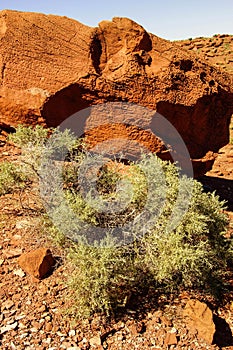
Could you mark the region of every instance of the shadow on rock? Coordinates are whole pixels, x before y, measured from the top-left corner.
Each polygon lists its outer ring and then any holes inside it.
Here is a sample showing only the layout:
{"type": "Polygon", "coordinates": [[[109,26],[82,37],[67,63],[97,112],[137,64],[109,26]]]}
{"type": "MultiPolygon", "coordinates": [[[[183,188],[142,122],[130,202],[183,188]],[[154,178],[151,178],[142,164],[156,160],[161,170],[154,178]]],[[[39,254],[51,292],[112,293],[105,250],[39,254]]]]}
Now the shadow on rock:
{"type": "Polygon", "coordinates": [[[227,201],[228,210],[233,211],[233,180],[226,179],[217,177],[205,176],[203,176],[198,179],[202,184],[206,192],[211,192],[216,191],[216,194],[219,195],[220,199],[223,200],[227,201]]]}
{"type": "Polygon", "coordinates": [[[216,344],[220,347],[232,346],[233,344],[233,338],[231,330],[227,322],[222,318],[218,316],[214,315],[213,319],[216,327],[216,331],[214,337],[214,344],[216,344]]]}

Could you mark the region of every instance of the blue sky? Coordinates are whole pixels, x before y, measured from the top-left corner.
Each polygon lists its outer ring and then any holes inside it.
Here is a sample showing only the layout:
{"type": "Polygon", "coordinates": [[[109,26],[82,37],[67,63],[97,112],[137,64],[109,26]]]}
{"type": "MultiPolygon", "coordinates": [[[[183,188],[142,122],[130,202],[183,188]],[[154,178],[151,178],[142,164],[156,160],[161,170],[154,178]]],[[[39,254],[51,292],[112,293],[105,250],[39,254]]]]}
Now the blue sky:
{"type": "Polygon", "coordinates": [[[184,39],[192,37],[209,36],[220,33],[224,33],[233,34],[233,0],[165,0],[139,0],[116,0],[114,1],[108,0],[42,0],[38,1],[28,0],[0,0],[0,9],[13,9],[23,11],[30,11],[62,15],[74,18],[87,25],[96,26],[103,19],[110,19],[115,16],[129,17],[142,25],[149,31],[161,37],[171,40],[180,39],[184,39]]]}

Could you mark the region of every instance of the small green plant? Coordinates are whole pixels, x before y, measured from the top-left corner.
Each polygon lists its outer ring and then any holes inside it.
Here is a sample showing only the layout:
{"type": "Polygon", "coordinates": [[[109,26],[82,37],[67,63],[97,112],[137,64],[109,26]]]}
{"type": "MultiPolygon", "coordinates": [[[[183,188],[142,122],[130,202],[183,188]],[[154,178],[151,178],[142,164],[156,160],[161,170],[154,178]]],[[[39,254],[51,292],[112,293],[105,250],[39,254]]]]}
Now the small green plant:
{"type": "Polygon", "coordinates": [[[227,51],[231,49],[229,48],[231,48],[229,43],[225,43],[224,46],[224,50],[227,51]]]}
{"type": "Polygon", "coordinates": [[[27,179],[26,175],[23,171],[20,165],[12,162],[5,161],[1,163],[0,164],[0,195],[3,195],[7,193],[11,193],[19,189],[21,189],[25,187],[25,183],[27,179]]]}

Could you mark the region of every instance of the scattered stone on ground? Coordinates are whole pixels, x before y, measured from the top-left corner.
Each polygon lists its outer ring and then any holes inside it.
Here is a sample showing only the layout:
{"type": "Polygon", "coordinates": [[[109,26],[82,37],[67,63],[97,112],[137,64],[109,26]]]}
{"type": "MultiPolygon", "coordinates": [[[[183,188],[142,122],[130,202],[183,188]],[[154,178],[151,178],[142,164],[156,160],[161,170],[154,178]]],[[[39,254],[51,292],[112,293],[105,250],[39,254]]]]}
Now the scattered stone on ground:
{"type": "Polygon", "coordinates": [[[41,279],[45,277],[49,272],[51,272],[55,264],[55,259],[54,259],[50,250],[46,248],[38,248],[37,250],[31,251],[23,254],[19,257],[18,262],[22,269],[29,274],[35,277],[36,278],[41,279]]]}
{"type": "Polygon", "coordinates": [[[213,314],[212,312],[206,304],[201,302],[197,300],[189,300],[184,309],[183,316],[184,314],[185,320],[185,321],[189,329],[193,332],[197,331],[197,334],[200,338],[205,340],[208,344],[212,344],[213,342],[215,331],[216,331],[214,322],[213,321],[213,314]]]}

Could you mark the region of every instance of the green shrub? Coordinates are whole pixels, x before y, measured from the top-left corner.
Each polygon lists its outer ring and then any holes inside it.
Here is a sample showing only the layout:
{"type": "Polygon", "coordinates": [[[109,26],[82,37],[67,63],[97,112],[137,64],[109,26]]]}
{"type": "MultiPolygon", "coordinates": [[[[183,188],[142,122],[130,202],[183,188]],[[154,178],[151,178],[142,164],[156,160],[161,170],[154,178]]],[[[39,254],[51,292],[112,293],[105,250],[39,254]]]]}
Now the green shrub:
{"type": "MultiPolygon", "coordinates": [[[[80,146],[81,142],[75,139],[74,135],[70,131],[66,129],[64,132],[60,132],[59,129],[54,130],[52,129],[46,129],[43,127],[38,125],[34,127],[19,125],[17,128],[15,133],[9,135],[9,140],[13,142],[22,149],[22,155],[20,159],[26,170],[28,174],[38,180],[41,163],[41,159],[42,155],[46,158],[52,157],[56,160],[57,154],[60,159],[67,154],[67,150],[72,153],[73,150],[79,150],[80,146]],[[53,133],[52,143],[48,144],[49,135],[53,133]]],[[[81,152],[79,151],[78,155],[74,154],[74,159],[77,160],[81,157],[81,152]]]]}
{"type": "Polygon", "coordinates": [[[34,146],[41,147],[45,144],[49,131],[48,129],[42,128],[44,127],[38,125],[34,128],[30,126],[26,127],[28,126],[19,125],[17,128],[15,133],[9,135],[9,140],[13,142],[18,146],[21,148],[26,147],[34,146]]]}
{"type": "Polygon", "coordinates": [[[22,189],[25,185],[27,178],[26,174],[23,172],[19,164],[14,163],[6,161],[0,163],[0,195],[6,194],[7,193],[11,193],[17,190],[18,189],[22,189]]]}
{"type": "Polygon", "coordinates": [[[169,219],[178,185],[173,165],[166,163],[161,164],[166,175],[168,189],[166,206],[154,227],[138,239],[137,225],[134,226],[136,240],[128,245],[120,247],[114,247],[114,242],[109,229],[109,237],[101,241],[101,246],[92,247],[84,242],[72,243],[69,252],[69,257],[73,264],[73,272],[70,278],[70,285],[73,291],[72,297],[75,301],[74,311],[77,316],[86,316],[97,311],[110,313],[118,306],[122,306],[132,290],[138,292],[149,285],[155,288],[163,286],[164,290],[173,291],[181,287],[188,288],[199,288],[217,295],[226,270],[227,261],[232,257],[230,247],[230,243],[225,237],[227,218],[223,211],[224,203],[219,201],[218,197],[213,194],[204,193],[201,184],[184,176],[181,181],[185,182],[189,188],[193,188],[193,196],[188,210],[182,220],[176,228],[170,232],[166,232],[166,225],[169,219]]]}
{"type": "MultiPolygon", "coordinates": [[[[72,266],[68,283],[72,291],[73,311],[77,317],[86,317],[96,312],[112,313],[117,307],[125,305],[132,291],[136,294],[147,287],[162,288],[167,291],[173,291],[180,288],[199,288],[216,295],[224,278],[228,259],[232,259],[231,241],[225,238],[227,218],[223,211],[224,205],[215,194],[204,193],[200,183],[184,175],[179,177],[177,168],[170,163],[161,161],[153,154],[143,156],[141,160],[125,167],[123,172],[119,171],[119,164],[115,162],[115,167],[101,167],[96,184],[99,198],[93,197],[91,190],[83,198],[78,177],[78,173],[84,158],[95,157],[82,148],[78,151],[72,134],[67,131],[63,133],[57,132],[57,137],[50,145],[47,151],[56,166],[57,162],[53,148],[57,141],[61,148],[65,139],[68,146],[64,152],[70,151],[63,164],[62,174],[63,178],[63,197],[56,197],[49,209],[56,227],[51,224],[50,229],[46,230],[57,244],[61,245],[72,266]],[[126,237],[130,234],[131,240],[120,245],[113,233],[116,227],[120,228],[126,237]],[[89,241],[88,229],[91,226],[93,232],[99,228],[105,228],[104,234],[89,241]],[[113,212],[100,212],[97,205],[101,202],[108,201],[113,212]],[[116,213],[114,210],[114,201],[122,199],[128,205],[116,213]],[[169,226],[173,219],[179,218],[181,207],[187,208],[175,226],[169,226]],[[182,187],[184,200],[175,208],[182,187]],[[192,195],[187,202],[188,194],[192,195]],[[144,212],[145,216],[139,216],[144,212]]],[[[45,188],[52,192],[57,189],[52,186],[57,179],[58,173],[53,169],[44,174],[45,188]]],[[[37,154],[42,153],[43,143],[38,146],[37,154]]],[[[31,153],[27,153],[29,164],[31,153]]]]}
{"type": "Polygon", "coordinates": [[[9,140],[22,149],[22,154],[20,158],[21,163],[30,178],[35,178],[35,175],[38,175],[38,169],[40,161],[41,153],[44,149],[48,134],[49,130],[44,128],[40,126],[37,126],[34,128],[30,126],[28,127],[21,125],[20,124],[17,128],[15,133],[9,135],[9,140]]]}

